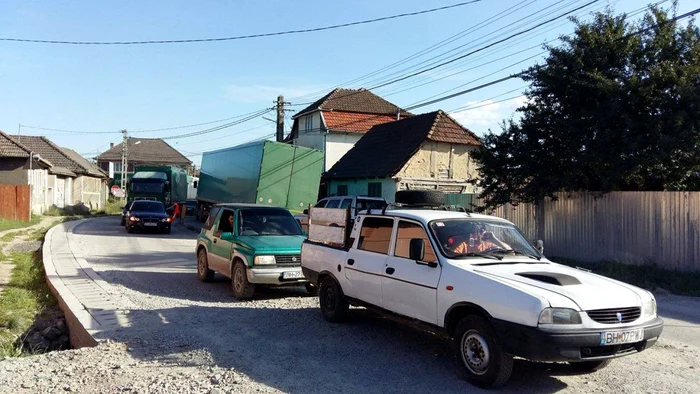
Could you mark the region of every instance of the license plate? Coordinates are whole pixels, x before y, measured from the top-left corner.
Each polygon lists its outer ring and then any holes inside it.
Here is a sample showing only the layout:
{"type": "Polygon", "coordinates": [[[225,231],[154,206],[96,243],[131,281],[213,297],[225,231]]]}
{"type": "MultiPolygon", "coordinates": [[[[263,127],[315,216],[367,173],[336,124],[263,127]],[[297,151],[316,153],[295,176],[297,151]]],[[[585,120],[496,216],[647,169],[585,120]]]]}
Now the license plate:
{"type": "Polygon", "coordinates": [[[302,272],[298,271],[292,271],[290,272],[283,272],[282,278],[285,279],[296,279],[303,278],[304,276],[302,272]]]}
{"type": "Polygon", "coordinates": [[[634,329],[632,330],[613,331],[601,332],[600,335],[600,345],[603,346],[631,343],[643,341],[644,339],[644,329],[634,329]]]}
{"type": "Polygon", "coordinates": [[[153,227],[157,226],[157,223],[144,223],[144,226],[149,226],[153,227]]]}

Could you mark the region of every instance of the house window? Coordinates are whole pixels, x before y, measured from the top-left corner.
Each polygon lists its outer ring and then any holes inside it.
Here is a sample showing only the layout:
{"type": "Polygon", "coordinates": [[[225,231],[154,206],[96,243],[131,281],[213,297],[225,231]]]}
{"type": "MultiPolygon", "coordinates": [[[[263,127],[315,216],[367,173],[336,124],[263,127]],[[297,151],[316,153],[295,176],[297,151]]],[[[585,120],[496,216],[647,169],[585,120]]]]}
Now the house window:
{"type": "Polygon", "coordinates": [[[382,197],[382,184],[378,182],[371,182],[369,183],[368,184],[368,196],[371,197],[382,197]]]}
{"type": "Polygon", "coordinates": [[[122,163],[120,162],[114,162],[113,164],[114,172],[116,173],[120,173],[122,170],[122,163]]]}
{"type": "Polygon", "coordinates": [[[312,130],[313,126],[313,121],[312,116],[306,116],[305,119],[305,131],[307,131],[308,132],[312,130]]]}
{"type": "Polygon", "coordinates": [[[337,195],[342,196],[348,195],[348,186],[346,185],[338,185],[337,188],[337,195]]]}

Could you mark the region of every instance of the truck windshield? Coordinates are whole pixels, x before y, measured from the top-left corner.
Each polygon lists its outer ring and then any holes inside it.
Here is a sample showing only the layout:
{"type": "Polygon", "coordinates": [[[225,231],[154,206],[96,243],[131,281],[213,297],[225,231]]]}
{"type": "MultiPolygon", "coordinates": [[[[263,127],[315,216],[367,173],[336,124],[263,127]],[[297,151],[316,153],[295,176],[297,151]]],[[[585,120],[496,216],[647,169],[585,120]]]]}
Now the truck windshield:
{"type": "Polygon", "coordinates": [[[239,212],[239,234],[245,236],[276,235],[302,235],[301,229],[296,221],[289,211],[282,209],[244,209],[239,212]]]}
{"type": "Polygon", "coordinates": [[[435,220],[430,223],[430,228],[444,255],[450,258],[460,258],[492,256],[500,257],[510,255],[523,255],[539,259],[540,255],[528,242],[519,230],[511,224],[496,221],[467,219],[448,219],[444,220],[435,220]]]}
{"type": "Polygon", "coordinates": [[[163,204],[159,202],[143,201],[135,201],[131,206],[130,210],[138,212],[149,212],[164,213],[165,209],[163,204]]]}
{"type": "Polygon", "coordinates": [[[163,189],[163,183],[159,182],[133,182],[132,180],[131,184],[131,191],[137,193],[162,193],[163,189]]]}

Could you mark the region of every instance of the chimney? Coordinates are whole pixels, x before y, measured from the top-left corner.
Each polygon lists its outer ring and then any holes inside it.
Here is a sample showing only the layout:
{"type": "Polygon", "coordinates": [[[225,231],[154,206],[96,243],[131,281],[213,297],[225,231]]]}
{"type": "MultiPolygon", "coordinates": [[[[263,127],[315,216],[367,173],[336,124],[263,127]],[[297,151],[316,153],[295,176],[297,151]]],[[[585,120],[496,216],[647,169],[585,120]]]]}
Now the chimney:
{"type": "Polygon", "coordinates": [[[110,149],[114,147],[114,143],[112,141],[110,144],[110,149]]]}

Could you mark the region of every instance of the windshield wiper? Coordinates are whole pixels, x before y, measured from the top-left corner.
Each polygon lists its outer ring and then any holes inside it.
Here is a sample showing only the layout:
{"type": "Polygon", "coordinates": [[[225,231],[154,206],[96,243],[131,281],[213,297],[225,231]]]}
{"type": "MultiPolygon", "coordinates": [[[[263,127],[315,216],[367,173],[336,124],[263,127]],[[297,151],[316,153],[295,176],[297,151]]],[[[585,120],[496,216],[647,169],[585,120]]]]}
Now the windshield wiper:
{"type": "Polygon", "coordinates": [[[513,249],[497,249],[487,252],[490,253],[512,253],[519,254],[540,261],[542,256],[533,254],[517,251],[513,249]]]}
{"type": "Polygon", "coordinates": [[[504,258],[502,257],[501,257],[489,254],[478,253],[472,252],[468,252],[470,253],[461,253],[454,256],[455,257],[480,257],[492,259],[502,260],[504,258]]]}

